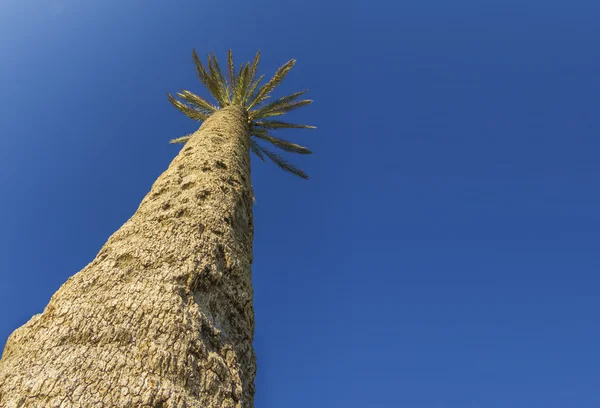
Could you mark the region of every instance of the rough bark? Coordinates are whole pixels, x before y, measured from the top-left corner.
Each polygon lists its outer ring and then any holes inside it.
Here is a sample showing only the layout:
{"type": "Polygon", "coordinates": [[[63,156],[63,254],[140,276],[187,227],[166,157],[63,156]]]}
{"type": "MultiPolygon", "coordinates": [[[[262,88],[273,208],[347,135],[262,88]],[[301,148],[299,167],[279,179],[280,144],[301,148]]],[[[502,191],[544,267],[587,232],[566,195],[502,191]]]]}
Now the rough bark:
{"type": "Polygon", "coordinates": [[[252,346],[254,321],[251,275],[253,225],[247,114],[241,107],[233,106],[218,111],[206,120],[152,187],[133,216],[111,236],[93,261],[63,284],[41,314],[35,315],[8,338],[0,363],[0,407],[159,407],[252,408],[254,396],[255,358],[252,346]]]}

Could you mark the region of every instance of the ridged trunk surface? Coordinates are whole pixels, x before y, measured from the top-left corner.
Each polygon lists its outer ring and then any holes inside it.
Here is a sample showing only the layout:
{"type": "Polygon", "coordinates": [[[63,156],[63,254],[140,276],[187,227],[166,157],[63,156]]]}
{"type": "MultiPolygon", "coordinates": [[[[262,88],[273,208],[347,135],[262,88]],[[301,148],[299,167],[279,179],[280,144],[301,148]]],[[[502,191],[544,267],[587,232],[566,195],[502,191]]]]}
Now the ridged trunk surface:
{"type": "Polygon", "coordinates": [[[251,273],[253,229],[249,147],[249,131],[246,112],[241,107],[228,107],[214,113],[200,128],[154,184],[133,216],[111,236],[93,261],[63,284],[41,314],[36,315],[8,338],[0,363],[0,407],[157,407],[252,408],[254,396],[255,358],[252,346],[254,327],[253,296],[251,273]]]}

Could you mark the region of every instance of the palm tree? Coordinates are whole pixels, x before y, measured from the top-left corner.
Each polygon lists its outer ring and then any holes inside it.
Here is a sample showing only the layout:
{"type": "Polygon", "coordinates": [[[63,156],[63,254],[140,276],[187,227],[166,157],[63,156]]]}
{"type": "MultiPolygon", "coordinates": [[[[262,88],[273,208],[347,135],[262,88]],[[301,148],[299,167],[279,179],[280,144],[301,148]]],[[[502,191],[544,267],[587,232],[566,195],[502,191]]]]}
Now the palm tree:
{"type": "Polygon", "coordinates": [[[185,407],[252,408],[254,398],[255,356],[252,346],[254,330],[253,293],[251,278],[253,228],[252,209],[253,194],[250,179],[250,150],[262,160],[268,158],[281,168],[305,179],[305,173],[259,143],[266,142],[284,151],[303,154],[311,153],[306,148],[273,136],[270,131],[282,128],[314,128],[270,119],[310,103],[310,100],[298,100],[305,90],[267,103],[268,99],[295,63],[292,59],[278,69],[272,79],[261,85],[264,76],[255,77],[260,54],[235,73],[232,55],[229,50],[226,79],[214,54],[209,55],[207,68],[202,64],[194,50],[193,55],[199,79],[215,99],[216,105],[187,90],[167,97],[175,107],[191,118],[203,123],[195,133],[170,141],[186,144],[163,174],[159,176],[133,216],[111,236],[92,262],[62,285],[42,313],[34,316],[8,338],[0,363],[0,407],[185,407]]]}

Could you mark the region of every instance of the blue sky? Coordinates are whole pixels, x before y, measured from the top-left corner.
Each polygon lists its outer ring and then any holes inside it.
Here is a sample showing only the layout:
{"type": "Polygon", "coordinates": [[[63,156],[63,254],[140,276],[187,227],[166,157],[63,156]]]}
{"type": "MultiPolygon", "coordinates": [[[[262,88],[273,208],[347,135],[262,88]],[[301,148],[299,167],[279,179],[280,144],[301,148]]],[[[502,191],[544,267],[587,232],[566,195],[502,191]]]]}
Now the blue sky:
{"type": "Polygon", "coordinates": [[[289,115],[288,120],[318,125],[317,131],[289,130],[278,133],[312,149],[315,155],[292,158],[313,177],[308,183],[257,160],[252,162],[256,221],[254,276],[257,325],[255,343],[258,356],[256,408],[355,407],[467,408],[596,407],[600,404],[599,256],[600,104],[600,2],[588,0],[408,1],[404,2],[278,1],[140,1],[4,0],[0,6],[0,136],[0,350],[9,334],[42,309],[62,283],[92,260],[108,238],[131,216],[152,184],[179,151],[168,140],[193,131],[197,125],[169,105],[165,93],[188,89],[206,95],[195,77],[191,49],[202,55],[214,50],[221,60],[230,47],[239,62],[251,59],[258,48],[262,52],[261,71],[268,74],[292,57],[299,61],[279,89],[281,95],[308,88],[314,104],[289,115]]]}

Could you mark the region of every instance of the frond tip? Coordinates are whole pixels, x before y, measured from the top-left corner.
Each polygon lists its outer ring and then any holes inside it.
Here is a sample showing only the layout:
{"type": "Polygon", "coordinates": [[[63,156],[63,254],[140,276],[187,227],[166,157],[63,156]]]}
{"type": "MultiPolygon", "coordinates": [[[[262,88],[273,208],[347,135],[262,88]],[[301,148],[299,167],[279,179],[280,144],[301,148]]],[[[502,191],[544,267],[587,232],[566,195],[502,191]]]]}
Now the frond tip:
{"type": "Polygon", "coordinates": [[[269,142],[275,146],[283,150],[290,152],[302,154],[311,154],[312,152],[308,149],[304,147],[290,142],[279,138],[274,137],[268,133],[265,129],[253,129],[250,134],[255,137],[269,142]]]}
{"type": "Polygon", "coordinates": [[[169,143],[172,144],[184,144],[190,139],[192,135],[191,134],[185,136],[170,140],[169,143]]]}
{"type": "Polygon", "coordinates": [[[296,61],[295,59],[292,59],[278,69],[271,80],[261,87],[256,98],[250,103],[249,108],[251,108],[256,105],[259,104],[269,97],[270,93],[279,85],[290,70],[294,66],[296,61]]]}
{"type": "MultiPolygon", "coordinates": [[[[202,122],[218,110],[234,105],[244,107],[247,113],[251,139],[250,150],[264,162],[267,157],[282,169],[308,180],[307,174],[291,164],[278,154],[270,151],[258,144],[257,140],[267,141],[273,146],[287,152],[301,154],[313,153],[307,148],[274,136],[269,131],[292,128],[315,129],[315,126],[294,124],[281,121],[265,119],[281,115],[311,103],[313,100],[297,100],[300,96],[308,91],[304,90],[285,96],[268,103],[264,102],[271,99],[272,93],[282,82],[296,62],[293,58],[278,68],[270,80],[261,85],[264,75],[256,76],[261,51],[257,52],[252,63],[242,63],[236,74],[232,51],[228,50],[225,73],[221,68],[215,54],[211,52],[208,56],[206,66],[201,62],[194,49],[192,55],[198,78],[216,102],[214,105],[207,100],[187,90],[176,93],[177,99],[169,93],[167,98],[177,109],[193,120],[202,122]]],[[[185,144],[191,138],[191,134],[169,141],[173,144],[185,144]]]]}
{"type": "Polygon", "coordinates": [[[252,125],[266,129],[290,128],[297,128],[316,129],[316,126],[306,125],[301,125],[288,123],[280,121],[257,121],[252,123],[254,124],[252,125]]]}
{"type": "Polygon", "coordinates": [[[278,154],[272,152],[257,144],[254,144],[260,152],[265,155],[279,167],[284,170],[305,179],[309,179],[308,175],[300,169],[287,162],[283,157],[278,154]]]}
{"type": "Polygon", "coordinates": [[[179,110],[187,116],[192,119],[198,121],[204,121],[208,117],[207,113],[206,113],[201,110],[193,108],[175,99],[172,95],[168,94],[168,98],[171,103],[179,110]]]}

